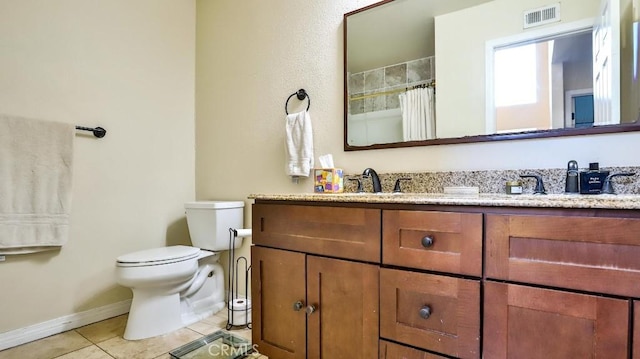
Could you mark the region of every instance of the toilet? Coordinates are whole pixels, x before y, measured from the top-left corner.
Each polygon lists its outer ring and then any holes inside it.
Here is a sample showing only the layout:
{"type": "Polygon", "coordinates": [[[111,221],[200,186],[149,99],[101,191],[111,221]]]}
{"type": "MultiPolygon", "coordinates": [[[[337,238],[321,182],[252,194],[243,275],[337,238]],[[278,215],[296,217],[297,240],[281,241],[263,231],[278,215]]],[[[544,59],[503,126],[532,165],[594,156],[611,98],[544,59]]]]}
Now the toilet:
{"type": "Polygon", "coordinates": [[[203,201],[185,203],[185,209],[192,246],[179,245],[148,249],[118,256],[116,263],[116,283],[131,288],[133,295],[132,302],[123,339],[138,340],[168,333],[203,319],[217,312],[225,307],[225,292],[222,266],[218,262],[221,251],[240,247],[243,239],[231,234],[229,228],[238,229],[243,227],[243,217],[244,201],[203,201]]]}

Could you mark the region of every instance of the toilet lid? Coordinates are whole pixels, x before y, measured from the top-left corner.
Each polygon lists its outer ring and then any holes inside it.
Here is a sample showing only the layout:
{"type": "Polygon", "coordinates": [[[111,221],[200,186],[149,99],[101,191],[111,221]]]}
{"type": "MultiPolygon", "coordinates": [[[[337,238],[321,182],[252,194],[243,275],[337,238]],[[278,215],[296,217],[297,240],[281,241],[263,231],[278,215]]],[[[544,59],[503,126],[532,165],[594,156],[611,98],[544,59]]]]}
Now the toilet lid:
{"type": "Polygon", "coordinates": [[[128,265],[136,264],[141,265],[156,265],[169,262],[175,262],[187,260],[199,257],[200,249],[196,247],[178,245],[174,246],[162,247],[144,250],[126,254],[118,257],[117,259],[117,263],[128,265]]]}

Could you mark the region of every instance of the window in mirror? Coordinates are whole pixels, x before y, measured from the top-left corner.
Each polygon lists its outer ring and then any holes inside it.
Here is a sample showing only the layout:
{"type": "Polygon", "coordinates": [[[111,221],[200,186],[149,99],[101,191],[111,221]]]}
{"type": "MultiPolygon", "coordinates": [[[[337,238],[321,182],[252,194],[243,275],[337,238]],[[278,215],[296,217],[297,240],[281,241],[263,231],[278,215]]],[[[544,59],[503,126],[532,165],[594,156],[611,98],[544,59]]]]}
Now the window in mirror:
{"type": "Polygon", "coordinates": [[[536,103],[538,99],[536,94],[537,80],[537,58],[536,43],[527,45],[496,50],[495,55],[495,107],[504,107],[527,104],[536,103]]]}
{"type": "MultiPolygon", "coordinates": [[[[593,70],[592,21],[562,25],[563,31],[550,28],[539,34],[531,33],[528,38],[512,44],[510,38],[494,40],[488,44],[493,66],[488,69],[488,74],[493,80],[487,96],[488,117],[487,122],[487,133],[503,133],[535,131],[576,127],[574,107],[569,113],[566,108],[575,105],[575,95],[592,96],[594,79],[593,70]]],[[[584,105],[589,97],[581,97],[578,101],[581,119],[578,127],[588,127],[585,118],[594,118],[593,114],[588,114],[589,107],[584,105]]]]}

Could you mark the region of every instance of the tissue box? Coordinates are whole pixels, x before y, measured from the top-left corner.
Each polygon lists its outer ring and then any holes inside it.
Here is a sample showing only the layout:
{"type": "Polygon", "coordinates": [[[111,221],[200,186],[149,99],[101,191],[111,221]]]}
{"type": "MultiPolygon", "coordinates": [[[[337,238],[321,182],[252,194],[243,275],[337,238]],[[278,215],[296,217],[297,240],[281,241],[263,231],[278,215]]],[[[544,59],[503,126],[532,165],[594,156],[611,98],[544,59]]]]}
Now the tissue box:
{"type": "Polygon", "coordinates": [[[342,169],[338,168],[318,168],[314,170],[314,192],[319,193],[343,193],[343,173],[342,169]]]}

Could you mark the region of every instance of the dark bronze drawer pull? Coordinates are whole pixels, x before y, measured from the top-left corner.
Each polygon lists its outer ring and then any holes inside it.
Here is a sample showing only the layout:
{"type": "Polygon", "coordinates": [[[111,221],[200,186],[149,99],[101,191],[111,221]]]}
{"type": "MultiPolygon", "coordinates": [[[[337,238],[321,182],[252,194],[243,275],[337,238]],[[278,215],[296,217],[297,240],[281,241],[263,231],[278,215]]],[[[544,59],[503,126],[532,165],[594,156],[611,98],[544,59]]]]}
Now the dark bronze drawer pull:
{"type": "Polygon", "coordinates": [[[420,317],[424,319],[428,319],[429,318],[431,314],[431,310],[430,306],[426,305],[428,306],[424,306],[419,312],[420,317]]]}
{"type": "Polygon", "coordinates": [[[426,235],[428,236],[423,237],[421,241],[422,246],[426,248],[428,248],[432,246],[434,242],[434,238],[430,235],[426,235]]]}

